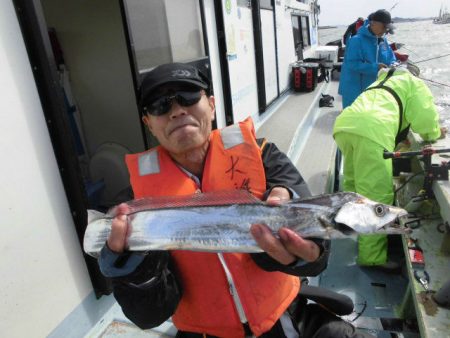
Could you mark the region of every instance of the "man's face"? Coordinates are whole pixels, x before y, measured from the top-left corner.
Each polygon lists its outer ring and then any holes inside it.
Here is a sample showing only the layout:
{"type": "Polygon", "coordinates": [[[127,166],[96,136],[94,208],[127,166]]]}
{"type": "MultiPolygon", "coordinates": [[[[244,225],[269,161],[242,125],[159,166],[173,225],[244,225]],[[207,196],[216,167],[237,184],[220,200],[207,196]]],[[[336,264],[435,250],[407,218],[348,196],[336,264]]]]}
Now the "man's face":
{"type": "MultiPolygon", "coordinates": [[[[163,102],[166,109],[162,109],[160,113],[168,109],[168,111],[158,116],[152,115],[150,110],[142,119],[149,129],[151,133],[155,136],[162,146],[170,152],[179,155],[204,146],[208,143],[211,130],[211,124],[215,116],[215,104],[214,97],[208,97],[203,89],[176,85],[165,85],[158,89],[154,96],[163,102]],[[187,100],[183,100],[183,96],[189,99],[191,94],[195,96],[197,92],[200,97],[199,101],[193,104],[187,100]]],[[[156,106],[161,107],[158,102],[156,106]]]]}
{"type": "Polygon", "coordinates": [[[374,34],[379,37],[383,36],[387,31],[388,30],[385,24],[381,22],[375,21],[371,21],[370,26],[371,29],[374,34]]]}

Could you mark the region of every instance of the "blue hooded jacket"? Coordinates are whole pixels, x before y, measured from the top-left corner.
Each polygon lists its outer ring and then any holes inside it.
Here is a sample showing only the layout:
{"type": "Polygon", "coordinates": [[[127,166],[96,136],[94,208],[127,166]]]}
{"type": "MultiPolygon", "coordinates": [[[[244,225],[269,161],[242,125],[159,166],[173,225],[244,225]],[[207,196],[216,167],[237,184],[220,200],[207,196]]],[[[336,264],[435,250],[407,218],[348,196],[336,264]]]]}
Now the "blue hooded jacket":
{"type": "Polygon", "coordinates": [[[389,66],[397,60],[385,37],[379,38],[369,30],[369,21],[366,20],[355,36],[351,37],[348,42],[341,71],[339,89],[339,94],[342,95],[343,108],[352,104],[356,97],[372,83],[376,80],[378,71],[378,64],[382,63],[389,66]]]}

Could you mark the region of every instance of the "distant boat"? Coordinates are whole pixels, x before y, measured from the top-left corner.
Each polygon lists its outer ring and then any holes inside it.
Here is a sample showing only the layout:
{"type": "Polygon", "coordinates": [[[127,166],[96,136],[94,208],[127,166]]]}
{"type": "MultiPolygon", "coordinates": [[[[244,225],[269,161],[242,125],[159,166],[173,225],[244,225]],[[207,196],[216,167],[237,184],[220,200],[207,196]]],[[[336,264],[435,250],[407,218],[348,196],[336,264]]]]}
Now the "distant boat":
{"type": "Polygon", "coordinates": [[[445,6],[445,8],[443,8],[441,4],[441,6],[438,17],[434,18],[433,23],[436,24],[446,24],[450,23],[450,14],[445,6]]]}

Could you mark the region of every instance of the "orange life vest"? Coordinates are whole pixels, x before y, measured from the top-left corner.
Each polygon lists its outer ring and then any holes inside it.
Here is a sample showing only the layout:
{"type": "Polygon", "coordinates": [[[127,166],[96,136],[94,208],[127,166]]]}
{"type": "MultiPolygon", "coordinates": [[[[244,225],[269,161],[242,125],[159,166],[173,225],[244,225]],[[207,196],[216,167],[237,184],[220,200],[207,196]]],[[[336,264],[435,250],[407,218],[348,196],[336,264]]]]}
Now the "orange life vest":
{"type": "MultiPolygon", "coordinates": [[[[172,319],[177,328],[184,331],[204,333],[221,337],[244,337],[244,330],[235,305],[224,269],[217,254],[213,253],[182,251],[172,251],[171,255],[177,268],[177,273],[182,284],[183,296],[172,319]]],[[[266,189],[265,176],[260,149],[256,142],[254,127],[250,118],[241,123],[212,132],[202,180],[202,192],[236,189],[247,189],[260,199],[266,189]]],[[[270,329],[298,294],[299,288],[299,278],[279,272],[267,272],[258,267],[248,254],[229,253],[222,255],[232,276],[249,325],[253,333],[258,336],[270,329]]],[[[125,156],[130,173],[130,179],[136,198],[147,196],[163,196],[192,194],[199,190],[194,181],[173,162],[166,150],[161,147],[156,147],[146,152],[125,156]]]]}

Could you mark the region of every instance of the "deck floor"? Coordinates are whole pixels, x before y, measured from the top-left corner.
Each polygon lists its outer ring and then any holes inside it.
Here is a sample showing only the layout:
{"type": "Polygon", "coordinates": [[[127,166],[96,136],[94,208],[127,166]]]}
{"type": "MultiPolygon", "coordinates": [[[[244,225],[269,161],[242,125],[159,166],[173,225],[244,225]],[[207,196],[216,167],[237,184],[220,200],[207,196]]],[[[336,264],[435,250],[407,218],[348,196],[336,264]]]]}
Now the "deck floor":
{"type": "Polygon", "coordinates": [[[263,124],[257,129],[257,137],[264,137],[269,141],[275,143],[279,149],[288,155],[295,137],[301,131],[305,118],[309,115],[311,110],[316,103],[321,91],[325,89],[327,83],[320,83],[315,91],[307,93],[290,93],[287,98],[281,106],[277,108],[275,113],[271,115],[268,119],[265,119],[263,124]]]}
{"type": "Polygon", "coordinates": [[[336,151],[336,146],[332,135],[332,131],[335,119],[341,108],[341,102],[340,97],[337,93],[338,81],[321,82],[313,93],[292,93],[270,118],[265,120],[263,125],[257,129],[257,137],[264,137],[269,141],[275,143],[279,149],[288,155],[303,177],[313,195],[330,192],[330,181],[334,174],[334,155],[336,151]],[[319,100],[322,93],[331,95],[335,98],[334,107],[319,107],[319,100]]]}
{"type": "MultiPolygon", "coordinates": [[[[355,309],[353,313],[344,317],[358,327],[366,329],[378,337],[384,337],[384,333],[404,331],[404,327],[399,328],[395,326],[403,323],[399,318],[403,313],[402,305],[408,291],[408,277],[405,269],[396,273],[386,272],[377,268],[369,267],[362,267],[356,264],[357,252],[357,240],[350,238],[332,241],[332,248],[327,269],[323,272],[315,283],[327,289],[349,296],[355,304],[355,309]]],[[[391,236],[389,243],[389,258],[404,265],[404,258],[401,238],[391,236]]],[[[417,333],[411,332],[411,337],[415,337],[417,333]]]]}

